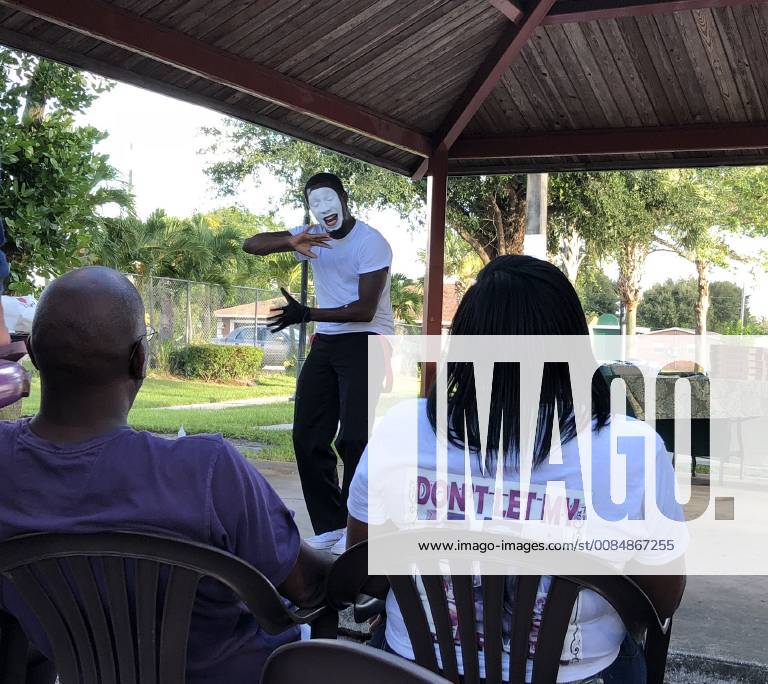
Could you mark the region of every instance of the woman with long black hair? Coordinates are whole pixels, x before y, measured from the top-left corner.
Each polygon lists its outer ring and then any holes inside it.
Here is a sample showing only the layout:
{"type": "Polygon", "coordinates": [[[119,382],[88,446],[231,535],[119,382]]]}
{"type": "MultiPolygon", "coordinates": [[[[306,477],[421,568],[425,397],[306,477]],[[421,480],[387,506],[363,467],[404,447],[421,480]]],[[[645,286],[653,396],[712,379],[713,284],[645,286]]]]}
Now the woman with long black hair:
{"type": "MultiPolygon", "coordinates": [[[[548,262],[525,256],[502,256],[484,267],[460,304],[450,331],[451,335],[526,336],[587,336],[589,332],[579,297],[565,275],[548,262]]],[[[481,435],[473,363],[451,362],[447,370],[448,478],[446,492],[462,489],[467,458],[474,477],[496,472],[499,459],[503,459],[505,487],[509,478],[519,480],[521,437],[521,381],[519,363],[496,363],[493,371],[487,435],[481,435]],[[507,445],[501,454],[494,445],[507,445]]],[[[644,656],[611,606],[593,591],[582,591],[573,613],[562,652],[558,682],[586,682],[599,676],[607,683],[638,684],[646,679],[644,656]]],[[[532,458],[531,488],[546,487],[547,481],[563,480],[568,498],[584,500],[578,442],[577,417],[568,365],[552,363],[544,366],[532,458]],[[555,416],[560,437],[560,459],[550,459],[555,416]]],[[[384,416],[368,447],[377,439],[381,454],[402,455],[405,450],[416,448],[419,467],[434,468],[437,438],[437,401],[434,387],[427,399],[401,403],[384,416]]],[[[392,520],[387,511],[393,504],[377,494],[383,478],[378,472],[369,479],[368,451],[365,451],[350,489],[348,533],[350,546],[367,538],[369,525],[382,525],[392,520]]],[[[611,431],[610,390],[599,373],[594,374],[591,389],[591,426],[592,498],[610,498],[609,463],[611,456],[611,431]]],[[[682,521],[682,513],[674,495],[674,471],[662,440],[650,428],[641,424],[655,448],[657,502],[665,518],[682,521]]],[[[391,591],[386,606],[386,625],[375,636],[380,647],[413,660],[414,655],[400,609],[391,591]]],[[[671,614],[678,605],[684,588],[684,578],[675,576],[655,577],[646,576],[636,578],[664,614],[671,614]]],[[[641,443],[638,454],[627,454],[627,501],[633,513],[642,513],[645,499],[644,448],[641,443]]],[[[504,644],[509,649],[513,605],[505,605],[504,644]]],[[[539,587],[538,614],[541,618],[550,580],[544,576],[539,587]]],[[[527,510],[524,501],[506,517],[526,516],[534,519],[529,499],[527,510]]],[[[459,502],[481,509],[483,499],[468,492],[459,502]]],[[[528,643],[531,657],[536,649],[536,617],[528,643]]],[[[513,596],[515,577],[508,577],[508,596],[513,596]]],[[[657,565],[667,561],[661,556],[644,560],[657,565]]],[[[482,625],[482,603],[477,601],[478,625],[482,625]]],[[[508,671],[508,659],[503,659],[504,672],[508,671]]],[[[448,495],[449,518],[453,503],[448,495]]],[[[429,505],[428,496],[417,503],[429,505]]],[[[481,656],[481,677],[485,667],[481,656]]],[[[451,587],[446,584],[450,603],[451,587]]]]}

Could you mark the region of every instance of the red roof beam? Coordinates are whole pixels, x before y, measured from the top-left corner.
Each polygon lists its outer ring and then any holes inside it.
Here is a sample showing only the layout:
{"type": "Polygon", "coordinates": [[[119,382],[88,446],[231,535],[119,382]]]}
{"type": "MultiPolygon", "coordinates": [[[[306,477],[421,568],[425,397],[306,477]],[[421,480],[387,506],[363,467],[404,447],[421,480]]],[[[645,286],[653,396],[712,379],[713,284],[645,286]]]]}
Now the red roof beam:
{"type": "MultiPolygon", "coordinates": [[[[434,149],[443,148],[450,149],[499,82],[504,74],[520,53],[533,33],[550,10],[556,0],[532,0],[530,8],[518,22],[509,26],[504,34],[492,49],[470,82],[445,119],[434,138],[434,149]]],[[[413,175],[413,179],[422,179],[429,167],[429,160],[425,159],[413,175]]]]}
{"type": "Polygon", "coordinates": [[[432,153],[431,141],[424,133],[410,128],[392,119],[259,64],[227,53],[181,33],[164,27],[101,0],[79,0],[75,3],[58,0],[0,0],[0,4],[90,36],[248,94],[288,108],[420,156],[427,157],[432,153]]]}
{"type": "Polygon", "coordinates": [[[730,150],[742,150],[768,148],[768,122],[664,127],[565,131],[458,140],[450,151],[450,159],[498,159],[573,156],[592,156],[730,150]]]}
{"type": "Polygon", "coordinates": [[[570,23],[583,23],[591,21],[696,10],[750,4],[758,4],[768,0],[679,0],[671,1],[639,0],[570,0],[558,2],[541,23],[547,25],[570,23]]]}

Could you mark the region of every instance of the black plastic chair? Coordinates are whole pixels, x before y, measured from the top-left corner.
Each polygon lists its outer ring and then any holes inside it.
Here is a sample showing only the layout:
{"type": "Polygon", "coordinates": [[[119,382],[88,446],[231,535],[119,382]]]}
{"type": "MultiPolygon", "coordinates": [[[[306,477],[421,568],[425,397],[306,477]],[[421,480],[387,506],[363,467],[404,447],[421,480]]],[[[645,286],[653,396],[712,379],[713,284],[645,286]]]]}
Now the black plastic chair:
{"type": "MultiPolygon", "coordinates": [[[[533,661],[532,684],[551,684],[556,681],[562,649],[573,608],[580,591],[590,589],[604,597],[615,608],[631,635],[645,634],[645,649],[649,684],[662,684],[670,635],[671,619],[662,622],[650,601],[641,589],[627,577],[608,576],[553,576],[541,621],[533,661]]],[[[509,680],[502,680],[502,622],[506,576],[483,576],[481,580],[483,610],[484,656],[486,679],[489,683],[506,681],[516,684],[525,682],[529,638],[540,576],[523,575],[516,577],[509,672],[509,680]]],[[[417,663],[439,673],[433,638],[414,578],[407,576],[390,576],[389,580],[403,615],[417,663]]],[[[453,575],[451,579],[458,618],[464,684],[475,684],[480,681],[473,585],[473,576],[453,575]]],[[[442,576],[421,576],[434,622],[445,676],[454,683],[459,682],[454,636],[442,576]]]]}
{"type": "Polygon", "coordinates": [[[262,673],[261,684],[294,684],[308,679],[314,684],[337,684],[341,682],[363,682],[367,684],[449,684],[446,679],[410,661],[380,650],[345,641],[319,639],[310,641],[291,643],[277,649],[268,659],[262,673]]]}
{"type": "Polygon", "coordinates": [[[367,542],[362,542],[348,549],[336,559],[326,578],[326,599],[329,606],[338,613],[352,606],[355,621],[361,623],[384,611],[384,601],[390,588],[386,576],[368,576],[367,542]]]}
{"type": "MultiPolygon", "coordinates": [[[[392,587],[404,618],[417,663],[453,682],[459,682],[455,641],[442,576],[422,576],[437,634],[431,632],[415,579],[410,576],[390,576],[383,585],[383,578],[367,577],[367,543],[363,542],[350,549],[337,560],[329,574],[327,586],[327,601],[337,610],[354,604],[361,618],[372,604],[368,601],[360,603],[360,594],[382,598],[387,583],[392,587]],[[439,671],[435,649],[436,635],[444,670],[439,671]]],[[[552,579],[539,633],[533,667],[533,684],[550,684],[556,681],[560,658],[570,617],[579,592],[584,589],[591,589],[605,598],[615,609],[632,635],[645,637],[645,652],[649,684],[663,684],[672,619],[660,616],[646,594],[630,578],[611,575],[594,576],[559,576],[552,579]]],[[[483,609],[484,655],[487,682],[502,682],[502,622],[506,576],[481,577],[483,609]]],[[[540,576],[520,575],[516,581],[511,640],[509,683],[525,683],[529,636],[540,576]]],[[[479,681],[479,659],[472,576],[456,575],[451,577],[454,589],[465,684],[473,684],[479,681]]],[[[380,602],[374,606],[378,613],[383,606],[380,602]]]]}
{"type": "MultiPolygon", "coordinates": [[[[50,640],[61,684],[132,684],[182,684],[185,680],[187,640],[198,584],[203,577],[215,579],[233,591],[243,601],[263,630],[275,635],[297,624],[310,623],[328,613],[328,607],[289,610],[272,584],[254,567],[227,552],[201,544],[163,536],[128,532],[88,534],[37,534],[14,538],[0,544],[0,574],[10,581],[37,617],[50,640]]],[[[12,679],[2,684],[16,684],[12,679]]]]}

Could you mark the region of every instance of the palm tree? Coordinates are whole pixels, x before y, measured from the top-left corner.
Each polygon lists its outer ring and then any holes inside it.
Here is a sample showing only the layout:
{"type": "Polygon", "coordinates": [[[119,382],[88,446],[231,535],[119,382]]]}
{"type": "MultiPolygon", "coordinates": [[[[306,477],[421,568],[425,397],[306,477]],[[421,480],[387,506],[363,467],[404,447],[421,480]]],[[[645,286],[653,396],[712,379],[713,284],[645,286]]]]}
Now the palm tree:
{"type": "Polygon", "coordinates": [[[390,293],[392,308],[395,320],[408,324],[415,324],[418,314],[422,307],[423,297],[423,286],[417,281],[412,280],[403,274],[399,273],[393,273],[391,279],[391,288],[390,293]]]}

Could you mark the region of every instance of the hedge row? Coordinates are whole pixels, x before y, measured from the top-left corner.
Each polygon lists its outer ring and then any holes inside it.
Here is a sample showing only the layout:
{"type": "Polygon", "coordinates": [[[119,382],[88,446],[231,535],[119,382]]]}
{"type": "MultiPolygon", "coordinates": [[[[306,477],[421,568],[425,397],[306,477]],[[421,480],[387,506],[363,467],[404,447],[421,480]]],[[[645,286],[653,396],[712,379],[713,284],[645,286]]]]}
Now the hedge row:
{"type": "Polygon", "coordinates": [[[258,377],[263,360],[264,350],[252,346],[218,345],[192,345],[187,347],[173,350],[170,354],[170,370],[175,375],[211,382],[238,381],[255,381],[258,377]]]}

